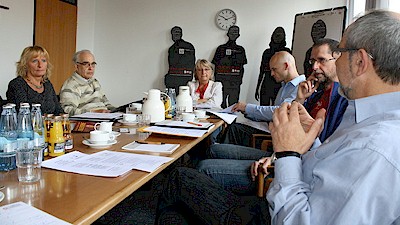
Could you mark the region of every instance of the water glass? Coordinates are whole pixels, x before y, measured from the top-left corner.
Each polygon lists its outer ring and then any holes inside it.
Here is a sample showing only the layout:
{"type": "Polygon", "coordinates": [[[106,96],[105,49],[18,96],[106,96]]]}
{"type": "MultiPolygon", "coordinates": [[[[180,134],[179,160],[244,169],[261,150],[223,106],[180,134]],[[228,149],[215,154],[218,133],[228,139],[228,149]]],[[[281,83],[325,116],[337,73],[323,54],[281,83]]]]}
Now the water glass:
{"type": "Polygon", "coordinates": [[[140,114],[142,115],[137,115],[138,126],[141,127],[149,126],[151,122],[151,115],[147,114],[140,114]]]}
{"type": "Polygon", "coordinates": [[[186,106],[177,106],[175,110],[176,115],[175,116],[175,120],[178,121],[182,121],[183,118],[182,113],[184,113],[186,110],[186,106]]]}
{"type": "Polygon", "coordinates": [[[41,176],[42,151],[42,149],[40,148],[34,148],[32,149],[20,149],[16,151],[16,163],[18,170],[18,180],[21,182],[35,182],[40,180],[41,176]]]}

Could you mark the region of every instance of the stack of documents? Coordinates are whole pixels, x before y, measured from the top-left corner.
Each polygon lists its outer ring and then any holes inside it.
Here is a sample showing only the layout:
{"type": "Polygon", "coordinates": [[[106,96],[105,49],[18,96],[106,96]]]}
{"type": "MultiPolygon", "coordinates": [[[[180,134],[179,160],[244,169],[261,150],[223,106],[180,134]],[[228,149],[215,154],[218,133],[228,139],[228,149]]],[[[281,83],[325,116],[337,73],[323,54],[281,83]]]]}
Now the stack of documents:
{"type": "Polygon", "coordinates": [[[92,121],[100,122],[103,121],[114,121],[121,118],[122,117],[122,113],[95,113],[88,112],[81,114],[72,116],[71,115],[70,120],[75,120],[92,121]]]}
{"type": "Polygon", "coordinates": [[[110,151],[106,150],[92,154],[86,154],[76,151],[51,159],[42,162],[42,166],[47,168],[76,173],[90,175],[108,177],[115,177],[120,176],[134,169],[150,172],[156,170],[159,166],[172,160],[170,157],[156,156],[110,151]]]}
{"type": "Polygon", "coordinates": [[[177,144],[171,144],[159,143],[155,144],[147,143],[139,143],[135,141],[133,142],[128,144],[122,147],[122,149],[132,151],[140,151],[149,152],[162,153],[171,154],[181,145],[177,144]]]}
{"type": "Polygon", "coordinates": [[[6,225],[14,225],[37,224],[41,224],[62,225],[71,225],[71,224],[57,218],[47,213],[29,205],[23,202],[16,202],[0,207],[0,220],[1,224],[6,225]]]}
{"type": "Polygon", "coordinates": [[[217,108],[213,108],[206,111],[218,117],[223,120],[227,123],[230,124],[237,118],[238,112],[232,112],[232,109],[235,104],[223,109],[217,108]]]}

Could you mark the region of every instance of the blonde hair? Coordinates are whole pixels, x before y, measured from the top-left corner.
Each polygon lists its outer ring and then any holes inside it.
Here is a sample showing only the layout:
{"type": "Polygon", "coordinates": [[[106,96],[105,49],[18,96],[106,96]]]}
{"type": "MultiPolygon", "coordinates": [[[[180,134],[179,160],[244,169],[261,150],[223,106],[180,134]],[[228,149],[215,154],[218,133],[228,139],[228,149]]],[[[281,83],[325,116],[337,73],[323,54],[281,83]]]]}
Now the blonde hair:
{"type": "Polygon", "coordinates": [[[16,72],[17,76],[22,76],[20,77],[26,78],[27,74],[27,65],[29,61],[30,60],[38,56],[43,56],[46,58],[47,62],[46,74],[43,77],[43,81],[44,81],[48,80],[51,75],[52,65],[49,61],[49,55],[46,49],[40,46],[35,45],[37,46],[30,46],[25,48],[22,53],[20,59],[16,64],[17,69],[16,72]]]}
{"type": "Polygon", "coordinates": [[[198,80],[197,75],[197,69],[200,69],[204,67],[211,69],[212,72],[211,77],[211,78],[209,79],[214,80],[214,71],[212,63],[211,64],[208,60],[204,59],[201,59],[197,60],[197,61],[195,65],[195,72],[194,76],[195,80],[198,80]]]}

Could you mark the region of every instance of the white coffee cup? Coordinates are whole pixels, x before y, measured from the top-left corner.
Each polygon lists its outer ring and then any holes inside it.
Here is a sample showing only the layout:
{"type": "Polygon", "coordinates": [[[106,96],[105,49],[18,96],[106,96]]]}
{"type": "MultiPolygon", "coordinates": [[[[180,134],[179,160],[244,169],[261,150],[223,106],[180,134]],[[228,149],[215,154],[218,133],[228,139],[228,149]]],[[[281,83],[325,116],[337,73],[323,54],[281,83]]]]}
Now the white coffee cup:
{"type": "Polygon", "coordinates": [[[206,116],[206,111],[204,110],[194,110],[194,115],[195,113],[196,118],[205,118],[206,116]]]}
{"type": "Polygon", "coordinates": [[[182,120],[185,122],[193,122],[196,116],[194,115],[196,114],[190,113],[182,113],[182,120]]]}
{"type": "Polygon", "coordinates": [[[111,141],[115,140],[115,135],[112,134],[112,133],[105,131],[95,130],[90,132],[90,137],[89,142],[93,144],[105,144],[111,141]]]}
{"type": "Polygon", "coordinates": [[[130,103],[126,109],[126,113],[129,114],[127,113],[132,114],[140,114],[142,110],[142,104],[138,103],[131,103],[131,105],[130,103]]]}
{"type": "Polygon", "coordinates": [[[97,123],[94,125],[94,129],[97,130],[103,131],[112,132],[112,128],[113,122],[100,122],[102,123],[97,123]]]}
{"type": "Polygon", "coordinates": [[[123,121],[128,122],[132,122],[136,121],[136,116],[138,115],[134,114],[123,114],[123,121]]]}

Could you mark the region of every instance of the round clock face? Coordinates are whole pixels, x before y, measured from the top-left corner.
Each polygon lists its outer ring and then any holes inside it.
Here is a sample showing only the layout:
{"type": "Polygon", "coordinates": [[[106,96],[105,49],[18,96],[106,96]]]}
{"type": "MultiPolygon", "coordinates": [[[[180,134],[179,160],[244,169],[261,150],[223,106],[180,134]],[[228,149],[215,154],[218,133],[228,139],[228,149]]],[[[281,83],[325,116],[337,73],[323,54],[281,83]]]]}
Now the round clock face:
{"type": "Polygon", "coordinates": [[[220,11],[219,11],[216,16],[216,23],[219,28],[224,30],[228,30],[231,26],[235,25],[237,21],[237,19],[236,15],[234,11],[230,9],[224,9],[220,11]]]}

